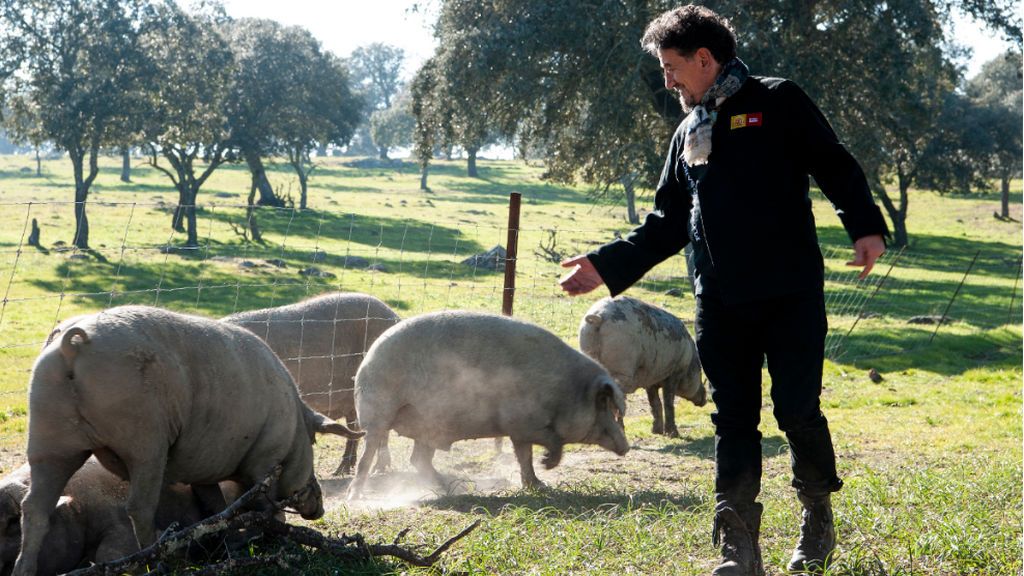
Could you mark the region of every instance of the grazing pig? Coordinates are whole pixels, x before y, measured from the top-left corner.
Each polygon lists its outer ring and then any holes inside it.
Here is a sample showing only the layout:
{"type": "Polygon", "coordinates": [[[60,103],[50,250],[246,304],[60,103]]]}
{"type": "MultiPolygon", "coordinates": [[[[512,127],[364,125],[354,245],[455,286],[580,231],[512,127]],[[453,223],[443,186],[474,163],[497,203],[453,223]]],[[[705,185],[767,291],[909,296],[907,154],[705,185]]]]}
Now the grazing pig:
{"type": "MultiPolygon", "coordinates": [[[[382,301],[372,296],[358,293],[330,293],[287,306],[236,313],[221,320],[246,328],[264,340],[283,362],[295,381],[304,402],[315,410],[333,419],[345,418],[351,428],[357,423],[353,394],[353,379],[366,351],[379,335],[400,320],[397,314],[382,301]]],[[[355,464],[358,439],[348,439],[341,462],[334,475],[350,474],[355,464]]],[[[378,463],[386,467],[384,460],[378,463]]]]}
{"type": "Polygon", "coordinates": [[[532,467],[532,445],[538,444],[548,449],[542,463],[550,470],[560,462],[564,443],[596,444],[623,456],[629,449],[626,438],[615,417],[625,411],[624,395],[609,374],[599,365],[541,327],[507,317],[463,311],[428,313],[405,321],[386,331],[371,347],[355,378],[355,401],[360,424],[366,432],[365,448],[349,491],[349,498],[359,498],[377,450],[390,429],[414,440],[411,461],[421,474],[439,482],[441,478],[431,463],[435,449],[448,450],[453,442],[465,439],[509,436],[520,467],[524,487],[542,486],[532,467]]]}
{"type": "MultiPolygon", "coordinates": [[[[50,575],[68,572],[87,562],[108,562],[130,554],[137,544],[130,520],[125,510],[129,484],[104,468],[95,458],[89,458],[68,482],[57,506],[50,516],[50,529],[42,544],[46,554],[40,555],[37,574],[50,575]]],[[[0,574],[8,573],[19,553],[21,544],[21,503],[30,486],[30,467],[26,464],[0,480],[0,574]]],[[[204,515],[199,501],[188,485],[176,484],[164,487],[156,513],[156,527],[162,530],[174,523],[184,527],[199,521],[204,515]]]]}
{"type": "Polygon", "coordinates": [[[708,398],[701,376],[701,367],[695,345],[684,324],[672,314],[662,309],[632,298],[620,297],[604,298],[595,303],[586,313],[579,329],[579,347],[583,352],[603,365],[615,379],[626,395],[642,388],[646,390],[654,420],[653,433],[678,437],[674,409],[674,397],[678,395],[702,407],[708,398]],[[660,387],[664,397],[664,420],[662,416],[662,403],[657,393],[660,387]]]}
{"type": "Polygon", "coordinates": [[[29,392],[29,424],[27,454],[33,480],[22,504],[22,548],[13,572],[15,576],[34,574],[51,515],[67,482],[92,453],[105,468],[130,481],[126,507],[139,546],[155,541],[154,519],[162,485],[180,482],[208,488],[223,480],[236,480],[245,490],[266,477],[277,464],[282,466],[281,474],[269,493],[274,500],[289,499],[304,518],[319,518],[323,513],[321,488],[313,474],[312,442],[316,431],[353,435],[357,434],[305,406],[285,366],[259,338],[238,326],[146,306],[125,306],[64,321],[53,333],[33,366],[29,392]]]}

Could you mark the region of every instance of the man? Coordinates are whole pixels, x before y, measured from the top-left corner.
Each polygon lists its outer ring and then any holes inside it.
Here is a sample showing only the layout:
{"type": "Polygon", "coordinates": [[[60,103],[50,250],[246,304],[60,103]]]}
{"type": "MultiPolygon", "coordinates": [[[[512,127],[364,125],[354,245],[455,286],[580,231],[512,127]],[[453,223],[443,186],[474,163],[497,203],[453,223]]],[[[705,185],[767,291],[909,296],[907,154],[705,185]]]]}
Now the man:
{"type": "Polygon", "coordinates": [[[761,479],[760,415],[762,363],[767,359],[775,417],[789,444],[794,486],[804,511],[800,538],[788,567],[791,572],[820,572],[836,545],[830,495],[841,488],[830,433],[819,402],[827,327],[823,291],[823,265],[808,193],[810,174],[835,207],[854,245],[853,266],[861,267],[864,278],[884,250],[885,221],[873,201],[862,169],[841,144],[821,112],[798,86],[788,80],[750,76],[746,66],[736,56],[736,39],[728,21],[705,7],[688,5],[664,13],[650,23],[641,42],[645,49],[658,57],[663,69],[666,88],[677,91],[687,115],[674,134],[655,197],[655,210],[628,235],[561,264],[573,269],[560,283],[571,296],[586,293],[603,284],[616,296],[656,265],[691,243],[695,268],[696,309],[695,332],[700,357],[715,403],[716,462],[714,540],[721,545],[723,558],[714,576],[764,574],[758,538],[762,508],[756,501],[761,479]]]}

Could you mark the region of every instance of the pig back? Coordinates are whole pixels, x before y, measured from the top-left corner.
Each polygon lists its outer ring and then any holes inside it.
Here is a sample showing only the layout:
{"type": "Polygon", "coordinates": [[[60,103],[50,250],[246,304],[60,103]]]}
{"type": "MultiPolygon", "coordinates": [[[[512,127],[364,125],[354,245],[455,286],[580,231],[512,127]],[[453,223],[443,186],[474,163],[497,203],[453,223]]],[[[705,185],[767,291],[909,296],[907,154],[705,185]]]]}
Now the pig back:
{"type": "Polygon", "coordinates": [[[577,401],[604,370],[594,362],[539,326],[501,316],[462,311],[448,311],[421,315],[405,321],[388,330],[372,346],[357,374],[355,396],[361,424],[366,427],[377,425],[392,427],[401,434],[418,438],[434,435],[447,440],[508,434],[507,427],[528,425],[532,422],[547,422],[567,402],[577,401]]]}
{"type": "Polygon", "coordinates": [[[580,324],[579,335],[580,348],[589,356],[600,362],[620,383],[626,393],[658,384],[688,366],[694,353],[693,343],[682,321],[668,311],[632,298],[619,296],[614,298],[602,298],[589,309],[580,324]]]}
{"type": "Polygon", "coordinates": [[[331,293],[286,306],[243,312],[226,317],[222,320],[242,327],[262,338],[283,362],[297,384],[303,401],[312,408],[332,418],[354,417],[355,411],[352,397],[353,379],[366,351],[379,335],[399,321],[398,315],[382,301],[372,296],[358,293],[331,293]]]}

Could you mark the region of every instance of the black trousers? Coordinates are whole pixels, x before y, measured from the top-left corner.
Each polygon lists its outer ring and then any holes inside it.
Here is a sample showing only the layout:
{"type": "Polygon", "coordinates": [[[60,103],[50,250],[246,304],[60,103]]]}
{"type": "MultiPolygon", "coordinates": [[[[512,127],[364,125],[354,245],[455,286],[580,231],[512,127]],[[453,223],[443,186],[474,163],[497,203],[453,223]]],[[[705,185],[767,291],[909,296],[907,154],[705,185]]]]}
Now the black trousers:
{"type": "Polygon", "coordinates": [[[820,409],[824,347],[827,325],[823,292],[817,290],[743,305],[727,306],[713,294],[698,294],[695,326],[696,344],[716,408],[711,417],[715,427],[716,493],[719,500],[728,499],[740,504],[753,503],[759,491],[762,471],[760,423],[762,367],[766,358],[771,381],[771,394],[774,415],[789,444],[794,488],[810,494],[822,494],[839,490],[843,484],[836,474],[835,456],[827,421],[820,409]]]}

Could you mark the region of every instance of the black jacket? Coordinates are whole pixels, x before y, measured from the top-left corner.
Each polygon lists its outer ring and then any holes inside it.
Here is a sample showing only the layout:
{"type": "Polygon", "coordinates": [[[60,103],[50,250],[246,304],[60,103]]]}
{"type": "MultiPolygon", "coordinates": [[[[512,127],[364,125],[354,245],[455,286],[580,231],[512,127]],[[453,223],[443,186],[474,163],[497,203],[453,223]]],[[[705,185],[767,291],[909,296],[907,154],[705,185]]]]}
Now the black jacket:
{"type": "Polygon", "coordinates": [[[809,176],[813,176],[826,197],[832,202],[852,241],[872,234],[889,234],[881,212],[872,200],[864,173],[836,136],[822,113],[797,85],[785,79],[750,77],[736,94],[724,101],[712,129],[712,149],[708,164],[689,168],[697,189],[695,203],[680,156],[683,143],[682,124],[674,134],[655,197],[655,207],[642,224],[623,237],[587,254],[613,295],[623,292],[653,267],[693,242],[698,293],[716,293],[727,303],[749,302],[823,287],[823,267],[809,195],[809,176]]]}

